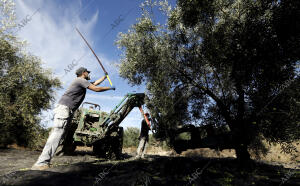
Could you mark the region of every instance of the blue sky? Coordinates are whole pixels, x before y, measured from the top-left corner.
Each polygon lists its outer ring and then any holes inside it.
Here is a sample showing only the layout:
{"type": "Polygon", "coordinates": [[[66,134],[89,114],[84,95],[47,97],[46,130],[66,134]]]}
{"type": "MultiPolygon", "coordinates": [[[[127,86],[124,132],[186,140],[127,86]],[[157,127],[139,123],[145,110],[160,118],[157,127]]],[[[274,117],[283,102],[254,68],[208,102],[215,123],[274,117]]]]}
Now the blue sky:
{"type": "MultiPolygon", "coordinates": [[[[118,104],[124,95],[129,92],[145,92],[145,86],[130,86],[127,81],[119,77],[118,69],[115,65],[119,63],[121,52],[114,43],[119,32],[127,32],[131,25],[135,23],[137,18],[141,16],[141,10],[139,6],[144,0],[96,0],[52,1],[48,0],[44,1],[40,0],[28,0],[24,1],[16,1],[16,5],[17,23],[27,20],[16,34],[22,40],[27,40],[27,51],[41,58],[44,68],[52,69],[55,76],[60,78],[63,83],[63,89],[56,91],[56,103],[74,78],[76,69],[82,66],[87,67],[91,71],[92,80],[95,80],[104,75],[100,66],[86,45],[75,30],[76,26],[85,37],[93,48],[108,72],[114,86],[116,86],[116,91],[108,91],[101,93],[96,93],[88,90],[85,101],[97,103],[101,106],[103,111],[109,112],[114,106],[118,104]],[[76,65],[71,69],[69,73],[64,73],[73,60],[76,65]]],[[[126,127],[140,127],[142,116],[136,107],[120,125],[126,127]]],[[[42,124],[48,127],[53,125],[51,120],[52,110],[43,112],[42,124]]],[[[165,17],[161,16],[157,16],[155,20],[161,23],[165,22],[165,17]]],[[[170,0],[169,2],[173,8],[177,0],[170,0]]],[[[110,86],[107,80],[100,86],[110,86]]]]}

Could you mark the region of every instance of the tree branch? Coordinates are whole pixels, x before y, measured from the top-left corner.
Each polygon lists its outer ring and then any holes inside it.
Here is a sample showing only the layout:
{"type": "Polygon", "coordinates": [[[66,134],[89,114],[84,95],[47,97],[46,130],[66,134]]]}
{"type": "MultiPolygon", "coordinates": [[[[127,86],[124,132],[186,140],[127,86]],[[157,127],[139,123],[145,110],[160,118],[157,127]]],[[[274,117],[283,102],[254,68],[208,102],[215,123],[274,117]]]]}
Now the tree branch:
{"type": "Polygon", "coordinates": [[[231,128],[232,126],[233,120],[230,115],[230,112],[226,109],[226,105],[222,102],[222,100],[217,97],[213,92],[206,88],[200,85],[196,82],[189,76],[181,70],[175,67],[176,70],[180,73],[187,79],[195,86],[201,90],[206,94],[212,98],[215,101],[221,112],[221,113],[226,121],[231,128]]]}

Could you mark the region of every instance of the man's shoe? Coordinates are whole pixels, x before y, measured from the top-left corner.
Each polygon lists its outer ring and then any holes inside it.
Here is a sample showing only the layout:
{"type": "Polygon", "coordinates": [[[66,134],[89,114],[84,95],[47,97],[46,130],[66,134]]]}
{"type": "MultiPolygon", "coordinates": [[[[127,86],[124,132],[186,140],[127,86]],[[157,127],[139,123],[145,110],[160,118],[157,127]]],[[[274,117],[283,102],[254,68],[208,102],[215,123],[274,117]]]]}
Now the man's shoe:
{"type": "Polygon", "coordinates": [[[31,169],[32,170],[44,170],[50,168],[50,166],[48,165],[36,166],[38,165],[33,165],[31,169]]]}

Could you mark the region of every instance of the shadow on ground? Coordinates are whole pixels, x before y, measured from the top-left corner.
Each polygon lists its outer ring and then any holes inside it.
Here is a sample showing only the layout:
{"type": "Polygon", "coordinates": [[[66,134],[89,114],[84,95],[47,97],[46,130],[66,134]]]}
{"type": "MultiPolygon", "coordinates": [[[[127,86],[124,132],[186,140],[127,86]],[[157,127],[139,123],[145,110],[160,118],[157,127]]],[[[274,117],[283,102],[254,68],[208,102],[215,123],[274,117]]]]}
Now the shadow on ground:
{"type": "MultiPolygon", "coordinates": [[[[53,167],[45,171],[32,171],[27,169],[4,173],[0,178],[1,185],[21,185],[40,186],[61,185],[65,186],[72,185],[125,185],[191,185],[266,185],[300,185],[300,171],[293,169],[285,169],[281,166],[277,166],[253,162],[253,166],[251,170],[241,170],[235,159],[229,158],[203,158],[197,157],[193,158],[181,157],[171,157],[149,156],[145,159],[135,159],[126,153],[123,160],[115,161],[106,161],[102,159],[98,159],[90,155],[77,154],[75,157],[71,156],[57,157],[53,167]],[[64,164],[58,161],[65,161],[71,158],[75,160],[64,164]],[[84,159],[79,159],[83,157],[87,157],[84,159]]],[[[15,150],[14,153],[18,152],[24,155],[32,154],[32,157],[25,157],[25,159],[35,159],[39,153],[34,153],[29,151],[19,152],[21,150],[15,150]]],[[[9,155],[9,151],[4,152],[0,151],[1,159],[3,154],[9,155]]],[[[1,165],[1,169],[4,167],[1,165]]]]}

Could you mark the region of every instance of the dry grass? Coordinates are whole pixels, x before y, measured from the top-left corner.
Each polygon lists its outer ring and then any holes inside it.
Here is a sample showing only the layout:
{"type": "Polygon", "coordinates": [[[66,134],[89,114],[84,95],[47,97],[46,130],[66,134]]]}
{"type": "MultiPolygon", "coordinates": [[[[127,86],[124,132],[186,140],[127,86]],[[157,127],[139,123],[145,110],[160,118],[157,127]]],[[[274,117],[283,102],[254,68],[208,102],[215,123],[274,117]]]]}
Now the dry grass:
{"type": "Polygon", "coordinates": [[[7,148],[15,149],[22,150],[29,150],[31,149],[21,146],[20,146],[15,143],[13,144],[7,145],[7,148]]]}
{"type": "Polygon", "coordinates": [[[263,160],[271,162],[288,163],[298,163],[299,165],[300,159],[300,142],[296,142],[292,144],[295,145],[298,152],[295,152],[298,154],[290,155],[292,154],[287,154],[283,153],[279,144],[273,145],[271,145],[271,146],[265,143],[268,148],[269,148],[269,152],[266,156],[261,158],[263,160]]]}
{"type": "MultiPolygon", "coordinates": [[[[226,149],[219,151],[212,149],[207,148],[189,149],[185,151],[180,154],[176,154],[174,150],[167,151],[163,149],[159,146],[152,146],[150,145],[147,150],[146,154],[150,155],[171,156],[191,157],[196,156],[208,157],[219,158],[236,157],[234,149],[226,149]]],[[[295,142],[294,144],[299,154],[294,154],[294,156],[290,154],[286,154],[281,151],[280,145],[270,145],[264,142],[269,149],[268,154],[260,159],[260,160],[273,163],[277,163],[284,164],[288,167],[292,167],[294,165],[300,165],[300,142],[295,142]]],[[[127,148],[123,148],[123,153],[133,154],[136,153],[136,147],[129,147],[127,148]]],[[[75,151],[86,152],[92,152],[92,147],[84,147],[78,146],[75,151]]],[[[22,147],[15,144],[7,146],[10,148],[22,150],[26,150],[27,148],[22,147]]],[[[255,154],[250,152],[252,159],[256,159],[255,154]]]]}
{"type": "Polygon", "coordinates": [[[205,148],[199,148],[195,149],[188,149],[188,150],[181,153],[180,156],[187,157],[199,156],[206,157],[221,158],[234,157],[234,158],[236,157],[234,149],[225,149],[221,151],[213,150],[215,149],[205,148]]]}
{"type": "Polygon", "coordinates": [[[82,146],[77,146],[76,149],[76,151],[85,152],[92,152],[92,147],[82,146]]]}
{"type": "MultiPolygon", "coordinates": [[[[171,151],[167,151],[162,148],[163,147],[152,146],[148,146],[147,150],[146,148],[146,153],[147,155],[151,155],[168,156],[178,156],[175,152],[170,150],[171,151]]],[[[131,154],[135,154],[137,150],[137,147],[126,147],[128,148],[123,148],[123,151],[121,152],[131,154]]]]}
{"type": "MultiPolygon", "coordinates": [[[[153,146],[149,146],[147,150],[146,154],[150,155],[171,156],[191,157],[196,156],[208,157],[219,158],[225,158],[229,157],[236,158],[235,150],[233,149],[225,149],[221,151],[219,151],[212,149],[207,148],[189,149],[188,150],[181,153],[182,154],[177,154],[173,151],[168,151],[164,150],[160,147],[153,146]]],[[[260,160],[272,163],[277,163],[284,164],[285,167],[289,167],[291,168],[296,166],[294,165],[299,165],[300,159],[300,143],[295,141],[294,145],[296,146],[298,153],[293,156],[290,154],[286,154],[282,152],[281,151],[280,145],[271,145],[271,146],[266,143],[265,144],[269,149],[269,151],[266,156],[262,157],[258,160],[260,160]],[[296,155],[296,158],[292,158],[295,157],[296,155]]],[[[131,154],[136,152],[136,147],[128,147],[130,148],[125,148],[123,149],[123,153],[127,153],[131,154]]],[[[256,159],[256,157],[254,153],[250,153],[252,159],[256,159]]]]}
{"type": "MultiPolygon", "coordinates": [[[[225,149],[221,151],[219,151],[212,149],[207,148],[189,149],[188,150],[181,153],[182,154],[176,154],[173,150],[167,151],[161,148],[163,147],[152,146],[150,145],[147,149],[146,154],[150,155],[171,156],[191,157],[196,156],[208,157],[219,158],[236,157],[234,149],[225,149]]],[[[286,154],[282,152],[281,151],[280,145],[273,145],[271,146],[266,143],[265,144],[269,149],[268,153],[265,157],[261,157],[260,161],[261,160],[269,162],[273,162],[289,164],[299,163],[300,161],[300,142],[295,142],[297,143],[294,143],[298,151],[298,157],[297,157],[293,159],[293,156],[289,154],[286,154]]],[[[136,153],[137,148],[135,147],[129,147],[127,148],[123,148],[123,153],[133,154],[136,153]]],[[[77,146],[76,151],[90,152],[92,151],[92,147],[83,147],[77,146]]],[[[10,147],[18,149],[22,148],[23,147],[18,147],[17,145],[13,145],[10,147]]],[[[252,159],[256,159],[256,158],[253,152],[251,155],[252,159]]]]}
{"type": "MultiPolygon", "coordinates": [[[[290,168],[294,168],[300,165],[300,143],[298,142],[292,143],[295,145],[298,152],[297,152],[293,154],[287,154],[283,153],[279,144],[274,145],[270,145],[265,142],[264,142],[267,148],[269,148],[269,151],[266,156],[260,158],[259,160],[266,161],[264,162],[277,163],[284,164],[285,167],[290,168]]],[[[222,158],[231,157],[235,158],[236,157],[234,149],[225,149],[221,151],[213,150],[215,149],[203,148],[200,148],[196,149],[188,149],[188,150],[181,153],[180,156],[187,157],[198,156],[207,157],[222,158]]],[[[256,159],[256,158],[255,154],[250,152],[251,157],[252,159],[256,159]]]]}

